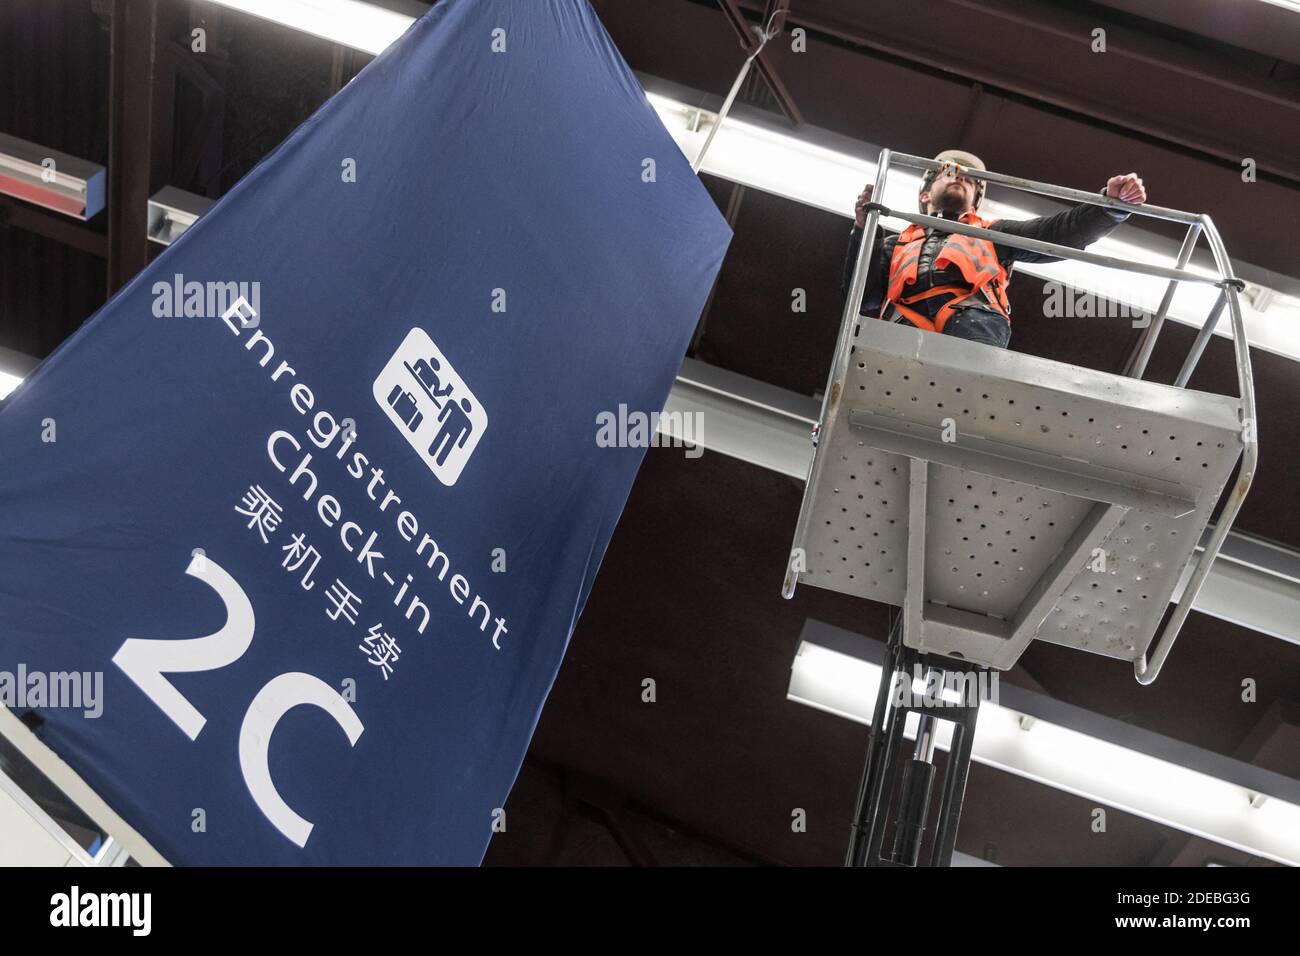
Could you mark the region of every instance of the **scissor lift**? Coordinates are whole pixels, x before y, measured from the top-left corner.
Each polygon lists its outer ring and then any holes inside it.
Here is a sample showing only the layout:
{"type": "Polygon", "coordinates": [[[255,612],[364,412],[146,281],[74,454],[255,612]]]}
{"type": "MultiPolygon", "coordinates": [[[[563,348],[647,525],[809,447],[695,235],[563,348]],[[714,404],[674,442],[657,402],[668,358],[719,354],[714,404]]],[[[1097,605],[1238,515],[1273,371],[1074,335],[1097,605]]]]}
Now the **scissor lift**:
{"type": "MultiPolygon", "coordinates": [[[[1258,461],[1249,347],[1237,295],[1244,284],[1234,276],[1222,242],[1209,216],[1110,200],[1106,197],[990,172],[962,169],[964,175],[1013,188],[1182,223],[1188,230],[1173,268],[1128,261],[872,204],[840,328],[783,591],[788,599],[801,582],[902,608],[891,634],[847,863],[851,865],[916,865],[932,786],[935,711],[890,703],[895,679],[911,680],[914,666],[952,673],[1010,669],[1035,638],[1128,661],[1142,684],[1155,680],[1245,497],[1258,461]],[[1002,350],[858,315],[881,215],[1064,258],[1169,279],[1163,301],[1120,376],[1002,350]],[[1221,291],[1173,386],[1141,380],[1179,282],[1211,283],[1221,291]],[[1239,388],[1237,399],[1185,388],[1224,309],[1230,314],[1239,388]],[[1219,273],[1210,277],[1185,269],[1202,232],[1219,273]],[[1242,466],[1203,551],[1195,549],[1239,460],[1242,466]],[[913,710],[921,716],[913,751],[904,748],[904,721],[913,710]],[[893,848],[885,850],[883,837],[891,821],[896,824],[893,848]],[[1168,609],[1178,583],[1189,573],[1180,600],[1168,609]]],[[[957,727],[948,758],[930,864],[950,863],[979,702],[939,714],[957,727]]],[[[890,168],[939,169],[935,160],[881,151],[874,195],[881,198],[890,168]]]]}

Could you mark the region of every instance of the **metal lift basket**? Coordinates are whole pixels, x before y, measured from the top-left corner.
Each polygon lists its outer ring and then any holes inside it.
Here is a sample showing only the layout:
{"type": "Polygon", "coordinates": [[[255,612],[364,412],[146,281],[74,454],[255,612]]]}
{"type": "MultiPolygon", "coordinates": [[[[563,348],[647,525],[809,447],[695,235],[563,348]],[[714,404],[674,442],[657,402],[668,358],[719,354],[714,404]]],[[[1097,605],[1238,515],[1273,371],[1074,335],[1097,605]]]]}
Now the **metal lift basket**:
{"type": "MultiPolygon", "coordinates": [[[[1132,662],[1139,682],[1154,681],[1246,494],[1256,463],[1255,414],[1248,345],[1237,296],[1241,287],[1209,217],[1117,202],[1099,196],[988,172],[962,170],[975,179],[1184,223],[1189,229],[1174,268],[1131,262],[874,205],[869,214],[823,403],[815,449],[783,591],[788,598],[801,582],[902,607],[905,646],[980,666],[1008,670],[1035,638],[1132,662]],[[1128,362],[1127,375],[1117,375],[989,347],[857,315],[881,212],[906,220],[1053,255],[1170,279],[1163,303],[1128,362]],[[1209,282],[1222,291],[1174,386],[1140,379],[1179,281],[1209,282]],[[1231,318],[1239,385],[1237,399],[1184,388],[1225,307],[1231,318]],[[1219,275],[1208,277],[1185,269],[1201,231],[1208,241],[1219,275]],[[1196,547],[1239,460],[1241,470],[1203,551],[1196,547]],[[1187,582],[1157,642],[1156,635],[1179,583],[1187,582]]],[[[883,151],[874,194],[881,198],[890,166],[937,169],[935,161],[883,151]]]]}

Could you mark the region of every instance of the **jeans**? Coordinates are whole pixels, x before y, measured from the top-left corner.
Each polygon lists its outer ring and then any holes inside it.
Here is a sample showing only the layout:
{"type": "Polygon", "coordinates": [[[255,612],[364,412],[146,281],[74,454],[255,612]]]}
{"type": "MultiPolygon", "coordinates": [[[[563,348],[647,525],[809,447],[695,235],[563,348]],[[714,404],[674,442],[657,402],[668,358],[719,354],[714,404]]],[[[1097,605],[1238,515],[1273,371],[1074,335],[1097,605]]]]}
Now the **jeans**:
{"type": "Polygon", "coordinates": [[[1004,349],[1008,346],[1011,335],[1010,325],[1007,319],[1001,315],[984,309],[969,308],[956,311],[944,325],[943,334],[981,343],[1004,349]]]}

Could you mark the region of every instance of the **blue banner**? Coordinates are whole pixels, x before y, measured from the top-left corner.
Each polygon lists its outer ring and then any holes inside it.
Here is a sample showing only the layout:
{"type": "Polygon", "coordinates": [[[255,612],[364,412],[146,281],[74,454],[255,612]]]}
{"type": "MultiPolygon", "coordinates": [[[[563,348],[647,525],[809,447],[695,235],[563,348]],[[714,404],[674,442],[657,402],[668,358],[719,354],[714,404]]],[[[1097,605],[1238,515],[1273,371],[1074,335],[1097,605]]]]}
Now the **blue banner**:
{"type": "Polygon", "coordinates": [[[731,234],[585,0],[443,0],[286,141],[35,371],[0,412],[0,702],[39,716],[38,735],[173,864],[478,864],[502,816],[507,795],[644,453],[644,441],[599,441],[600,423],[627,410],[661,410],[731,234]],[[61,675],[102,674],[102,701],[79,709],[57,699],[61,675]]]}

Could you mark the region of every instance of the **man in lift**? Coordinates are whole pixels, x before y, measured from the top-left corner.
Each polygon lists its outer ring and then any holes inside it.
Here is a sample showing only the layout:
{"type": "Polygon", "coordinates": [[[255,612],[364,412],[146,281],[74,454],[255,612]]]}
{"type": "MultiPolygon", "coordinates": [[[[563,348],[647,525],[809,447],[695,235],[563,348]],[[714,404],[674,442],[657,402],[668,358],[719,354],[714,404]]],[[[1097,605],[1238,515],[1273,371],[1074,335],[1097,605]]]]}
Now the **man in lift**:
{"type": "MultiPolygon", "coordinates": [[[[876,315],[888,321],[907,322],[925,330],[1006,348],[1011,337],[1010,308],[1006,293],[1009,265],[1015,262],[1055,262],[1058,258],[911,224],[900,235],[883,238],[879,229],[859,314],[876,315]]],[[[934,158],[943,168],[926,173],[918,197],[922,213],[1014,235],[1081,249],[1111,232],[1129,214],[1100,206],[1080,205],[1059,214],[1020,221],[984,220],[977,213],[987,184],[964,175],[961,168],[986,169],[979,157],[959,150],[946,150],[934,158]]],[[[869,184],[859,197],[843,274],[843,290],[848,293],[873,191],[869,184]]],[[[1102,194],[1127,203],[1144,203],[1147,195],[1139,175],[1131,173],[1110,178],[1102,194]]]]}

